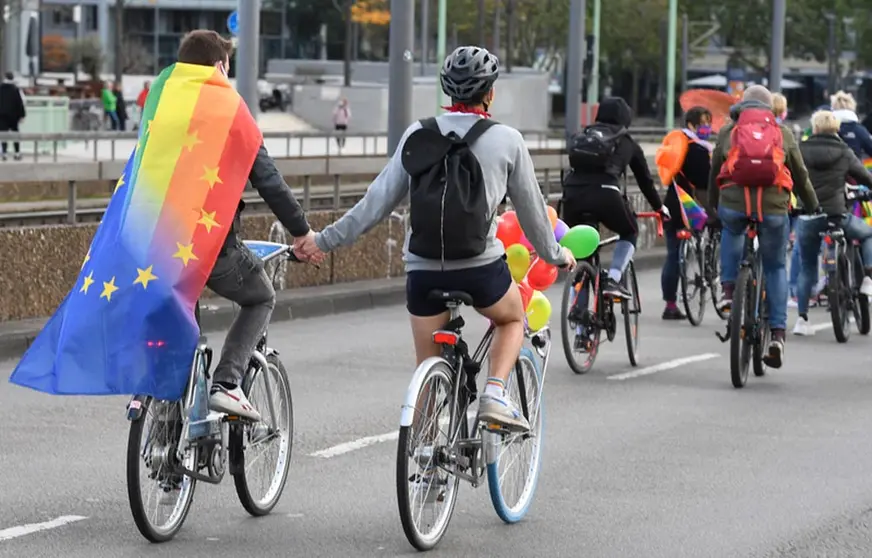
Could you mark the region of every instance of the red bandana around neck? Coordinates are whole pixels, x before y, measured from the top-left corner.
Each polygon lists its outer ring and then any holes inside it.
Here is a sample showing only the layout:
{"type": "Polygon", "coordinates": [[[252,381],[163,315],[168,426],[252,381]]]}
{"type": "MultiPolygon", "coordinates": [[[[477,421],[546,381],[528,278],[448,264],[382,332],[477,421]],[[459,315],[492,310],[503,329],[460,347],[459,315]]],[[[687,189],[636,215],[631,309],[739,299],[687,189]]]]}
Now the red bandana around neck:
{"type": "Polygon", "coordinates": [[[476,114],[486,118],[490,118],[491,116],[489,113],[482,109],[472,108],[465,105],[458,103],[456,103],[450,106],[443,106],[442,108],[448,112],[453,113],[457,113],[476,114]]]}

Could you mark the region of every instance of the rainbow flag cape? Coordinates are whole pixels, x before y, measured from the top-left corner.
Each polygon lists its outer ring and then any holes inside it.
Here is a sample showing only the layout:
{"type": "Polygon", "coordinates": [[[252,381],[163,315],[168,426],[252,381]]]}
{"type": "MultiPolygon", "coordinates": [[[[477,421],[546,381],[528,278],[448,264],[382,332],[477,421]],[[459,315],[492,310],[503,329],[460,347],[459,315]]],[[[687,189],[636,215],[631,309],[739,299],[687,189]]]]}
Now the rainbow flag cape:
{"type": "Polygon", "coordinates": [[[252,165],[263,137],[251,113],[224,76],[213,67],[178,63],[164,70],[154,83],[145,104],[139,140],[126,165],[85,259],[76,283],[21,360],[10,378],[11,383],[52,394],[109,395],[147,395],[172,401],[182,397],[199,334],[193,311],[229,230],[252,165]]]}
{"type": "Polygon", "coordinates": [[[702,230],[707,220],[707,214],[697,202],[685,191],[677,184],[673,183],[678,198],[683,220],[685,227],[697,230],[702,230]]]}
{"type": "Polygon", "coordinates": [[[853,208],[853,214],[857,217],[862,219],[868,224],[872,227],[872,202],[865,201],[863,202],[855,202],[853,208]]]}
{"type": "Polygon", "coordinates": [[[862,161],[864,166],[864,167],[871,172],[872,172],[872,158],[866,158],[862,161]]]}

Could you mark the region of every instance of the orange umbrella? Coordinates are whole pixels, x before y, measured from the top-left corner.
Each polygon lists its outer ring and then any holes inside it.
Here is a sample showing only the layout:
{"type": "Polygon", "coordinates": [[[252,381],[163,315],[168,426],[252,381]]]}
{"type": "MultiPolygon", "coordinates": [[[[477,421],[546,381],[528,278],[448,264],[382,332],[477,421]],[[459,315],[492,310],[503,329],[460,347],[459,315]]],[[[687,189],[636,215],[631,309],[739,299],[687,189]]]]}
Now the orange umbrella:
{"type": "Polygon", "coordinates": [[[683,111],[687,111],[696,106],[700,106],[709,110],[712,114],[712,128],[715,133],[723,126],[729,117],[730,107],[734,105],[737,101],[734,97],[722,91],[706,89],[694,89],[684,92],[680,97],[680,105],[683,111]]]}

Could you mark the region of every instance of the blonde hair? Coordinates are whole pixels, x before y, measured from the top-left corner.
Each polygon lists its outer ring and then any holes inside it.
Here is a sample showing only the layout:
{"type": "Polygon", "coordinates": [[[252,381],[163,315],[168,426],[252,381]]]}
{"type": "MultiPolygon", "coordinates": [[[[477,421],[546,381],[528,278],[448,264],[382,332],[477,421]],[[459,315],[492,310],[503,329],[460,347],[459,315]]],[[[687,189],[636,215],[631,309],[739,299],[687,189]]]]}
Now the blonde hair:
{"type": "Polygon", "coordinates": [[[856,111],[857,105],[856,101],[853,96],[853,95],[842,90],[841,90],[830,97],[831,101],[831,105],[834,110],[845,110],[856,111]]]}
{"type": "Polygon", "coordinates": [[[840,122],[833,112],[829,111],[818,111],[813,114],[811,119],[812,127],[813,134],[838,134],[840,127],[840,122]]]}
{"type": "Polygon", "coordinates": [[[787,110],[787,99],[783,94],[779,93],[772,93],[772,111],[777,117],[781,117],[787,110]]]}

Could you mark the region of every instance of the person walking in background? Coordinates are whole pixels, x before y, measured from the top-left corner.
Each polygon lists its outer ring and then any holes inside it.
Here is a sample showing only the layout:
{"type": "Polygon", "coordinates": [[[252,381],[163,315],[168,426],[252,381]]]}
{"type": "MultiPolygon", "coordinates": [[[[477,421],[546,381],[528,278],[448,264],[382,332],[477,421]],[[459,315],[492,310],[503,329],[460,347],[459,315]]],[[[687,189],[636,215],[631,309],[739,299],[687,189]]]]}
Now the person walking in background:
{"type": "Polygon", "coordinates": [[[112,82],[106,82],[101,92],[101,98],[105,115],[111,120],[111,130],[118,130],[119,126],[119,123],[117,111],[117,100],[113,90],[113,86],[112,82]]]}
{"type": "Polygon", "coordinates": [[[118,129],[121,131],[126,131],[126,123],[128,118],[125,100],[123,96],[123,92],[120,84],[116,83],[114,86],[113,91],[116,101],[116,111],[118,122],[118,129]]]}
{"type": "Polygon", "coordinates": [[[333,112],[333,122],[335,131],[337,135],[336,140],[340,149],[344,147],[346,138],[345,136],[351,116],[351,112],[347,98],[341,96],[333,112]]]}
{"type": "MultiPolygon", "coordinates": [[[[18,132],[20,123],[26,115],[24,99],[23,95],[15,83],[13,74],[7,71],[5,78],[0,86],[0,132],[18,132]]],[[[13,142],[14,154],[15,160],[21,160],[20,147],[20,142],[13,142]]],[[[2,142],[2,161],[7,160],[7,142],[2,142]]]]}
{"type": "Polygon", "coordinates": [[[138,129],[141,124],[144,108],[150,88],[150,81],[145,81],[143,87],[143,88],[138,95],[136,102],[136,106],[138,107],[138,120],[137,124],[135,128],[138,129]]]}

